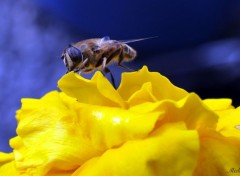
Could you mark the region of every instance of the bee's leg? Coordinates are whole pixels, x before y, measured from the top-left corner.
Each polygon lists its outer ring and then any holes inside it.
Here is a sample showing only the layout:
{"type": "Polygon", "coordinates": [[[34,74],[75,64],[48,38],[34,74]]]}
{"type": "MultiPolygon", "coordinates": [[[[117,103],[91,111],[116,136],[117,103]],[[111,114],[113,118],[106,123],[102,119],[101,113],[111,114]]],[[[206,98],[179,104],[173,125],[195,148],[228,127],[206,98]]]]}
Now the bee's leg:
{"type": "Polygon", "coordinates": [[[79,74],[79,76],[82,72],[82,68],[84,68],[84,67],[88,61],[88,58],[86,58],[81,64],[78,69],[77,68],[74,72],[79,74]]]}
{"type": "Polygon", "coordinates": [[[87,57],[82,63],[79,68],[80,69],[84,68],[89,59],[87,57]]]}
{"type": "Polygon", "coordinates": [[[103,59],[102,67],[102,71],[101,71],[105,77],[105,74],[109,73],[110,75],[111,81],[114,88],[116,89],[116,86],[114,78],[109,68],[106,67],[106,63],[107,59],[105,56],[103,59]]]}
{"type": "Polygon", "coordinates": [[[82,72],[80,69],[75,70],[74,72],[79,74],[80,76],[82,72]]]}
{"type": "Polygon", "coordinates": [[[126,66],[121,64],[122,63],[118,63],[118,66],[130,71],[137,71],[126,66]]]}
{"type": "Polygon", "coordinates": [[[120,56],[119,54],[118,66],[130,71],[137,71],[135,70],[130,68],[124,65],[122,65],[122,62],[124,58],[123,52],[121,52],[120,56]]]}
{"type": "Polygon", "coordinates": [[[103,71],[102,70],[103,75],[107,74],[108,72],[110,74],[110,78],[113,86],[116,90],[116,86],[114,78],[109,68],[105,67],[103,71]]]}

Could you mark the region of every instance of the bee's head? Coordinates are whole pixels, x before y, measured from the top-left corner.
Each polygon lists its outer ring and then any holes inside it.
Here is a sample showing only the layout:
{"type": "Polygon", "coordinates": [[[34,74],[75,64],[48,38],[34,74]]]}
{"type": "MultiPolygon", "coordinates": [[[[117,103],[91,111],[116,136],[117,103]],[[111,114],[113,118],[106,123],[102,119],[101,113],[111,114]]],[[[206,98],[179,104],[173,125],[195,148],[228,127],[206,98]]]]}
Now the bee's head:
{"type": "Polygon", "coordinates": [[[81,63],[83,60],[83,55],[80,49],[77,48],[71,45],[70,45],[66,48],[65,48],[62,54],[61,58],[63,61],[67,69],[67,72],[69,72],[76,69],[81,63]]]}

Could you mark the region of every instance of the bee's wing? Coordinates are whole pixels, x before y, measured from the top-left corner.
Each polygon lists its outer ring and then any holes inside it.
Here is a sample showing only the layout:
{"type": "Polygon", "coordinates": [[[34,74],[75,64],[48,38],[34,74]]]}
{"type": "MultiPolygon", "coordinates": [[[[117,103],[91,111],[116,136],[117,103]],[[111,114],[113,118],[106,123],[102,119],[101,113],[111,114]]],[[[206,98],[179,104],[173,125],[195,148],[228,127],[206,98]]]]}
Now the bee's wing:
{"type": "Polygon", "coordinates": [[[99,46],[101,46],[104,42],[109,41],[110,41],[110,37],[109,36],[105,36],[99,40],[98,45],[99,46]]]}
{"type": "Polygon", "coordinates": [[[125,43],[131,43],[140,41],[154,38],[157,38],[159,36],[155,36],[153,37],[143,38],[137,39],[123,40],[119,40],[120,42],[125,43]]]}

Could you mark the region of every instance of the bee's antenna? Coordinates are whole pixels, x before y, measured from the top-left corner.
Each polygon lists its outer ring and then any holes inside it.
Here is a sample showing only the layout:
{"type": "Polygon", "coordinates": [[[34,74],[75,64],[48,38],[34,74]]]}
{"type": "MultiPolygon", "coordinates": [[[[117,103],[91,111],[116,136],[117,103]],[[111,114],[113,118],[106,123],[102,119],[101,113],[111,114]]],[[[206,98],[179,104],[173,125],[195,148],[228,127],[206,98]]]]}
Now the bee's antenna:
{"type": "Polygon", "coordinates": [[[120,40],[120,42],[127,43],[137,42],[140,41],[150,39],[156,38],[159,36],[153,36],[155,37],[151,37],[136,39],[124,40],[120,40]]]}

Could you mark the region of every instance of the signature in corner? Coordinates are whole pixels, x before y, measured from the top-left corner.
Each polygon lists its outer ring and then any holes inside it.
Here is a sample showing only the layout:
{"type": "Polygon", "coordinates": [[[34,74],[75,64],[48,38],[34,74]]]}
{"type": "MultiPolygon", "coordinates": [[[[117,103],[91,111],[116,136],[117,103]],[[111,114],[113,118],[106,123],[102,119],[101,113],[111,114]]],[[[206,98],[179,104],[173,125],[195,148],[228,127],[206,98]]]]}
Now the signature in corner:
{"type": "Polygon", "coordinates": [[[237,174],[235,173],[240,173],[240,167],[238,168],[230,168],[228,171],[228,173],[237,174]]]}

